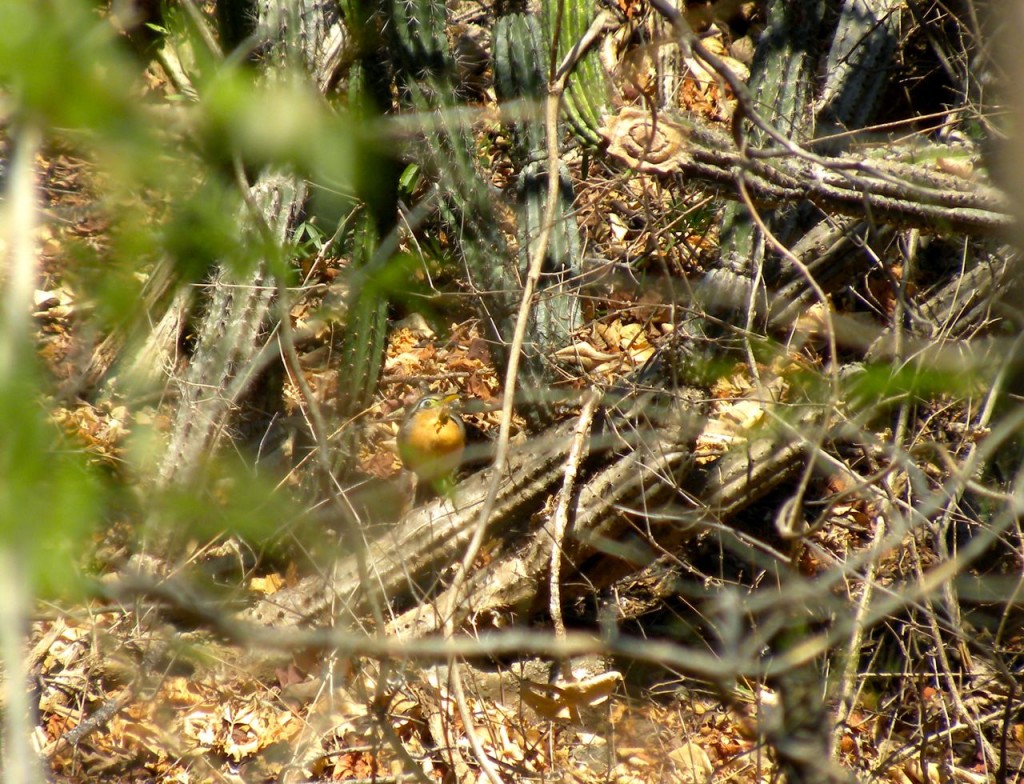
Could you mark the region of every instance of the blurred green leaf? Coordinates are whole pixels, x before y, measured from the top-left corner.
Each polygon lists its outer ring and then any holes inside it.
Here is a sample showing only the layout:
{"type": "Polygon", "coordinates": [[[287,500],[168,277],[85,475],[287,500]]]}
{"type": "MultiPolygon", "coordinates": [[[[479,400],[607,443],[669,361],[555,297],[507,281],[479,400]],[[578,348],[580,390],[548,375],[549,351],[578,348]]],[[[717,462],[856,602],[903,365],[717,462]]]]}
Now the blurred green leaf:
{"type": "Polygon", "coordinates": [[[24,574],[31,580],[34,593],[44,596],[64,596],[81,589],[79,567],[81,556],[98,524],[102,506],[101,485],[81,450],[72,447],[48,419],[39,401],[40,376],[32,360],[25,358],[8,378],[0,378],[0,404],[5,412],[4,432],[0,440],[0,545],[14,551],[24,567],[24,574]]]}
{"type": "Polygon", "coordinates": [[[411,163],[406,166],[401,175],[399,181],[399,187],[402,198],[408,200],[413,197],[421,181],[422,177],[421,167],[415,163],[411,163]]]}
{"type": "Polygon", "coordinates": [[[862,371],[851,378],[846,387],[844,399],[863,400],[874,406],[908,396],[924,399],[947,395],[965,395],[975,390],[980,380],[979,376],[966,370],[960,373],[910,364],[895,369],[889,364],[866,365],[862,371]]]}

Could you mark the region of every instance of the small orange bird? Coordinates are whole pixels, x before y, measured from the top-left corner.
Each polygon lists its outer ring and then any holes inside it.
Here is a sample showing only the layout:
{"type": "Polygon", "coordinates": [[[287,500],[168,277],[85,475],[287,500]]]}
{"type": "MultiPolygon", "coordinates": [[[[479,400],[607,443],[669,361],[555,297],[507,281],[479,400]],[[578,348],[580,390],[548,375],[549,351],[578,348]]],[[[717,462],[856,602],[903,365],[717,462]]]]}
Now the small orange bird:
{"type": "Polygon", "coordinates": [[[398,452],[404,466],[415,473],[419,480],[428,482],[442,495],[449,495],[454,484],[453,475],[461,463],[466,440],[466,430],[462,419],[452,411],[451,404],[458,399],[458,395],[427,394],[418,400],[407,413],[399,429],[397,438],[398,452]]]}

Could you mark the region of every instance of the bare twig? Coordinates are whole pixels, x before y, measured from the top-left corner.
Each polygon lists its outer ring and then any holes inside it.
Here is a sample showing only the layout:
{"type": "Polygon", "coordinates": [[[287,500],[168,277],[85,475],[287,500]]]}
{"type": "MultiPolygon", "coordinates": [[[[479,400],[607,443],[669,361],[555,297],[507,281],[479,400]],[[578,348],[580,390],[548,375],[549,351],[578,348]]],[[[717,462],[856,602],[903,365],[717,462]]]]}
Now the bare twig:
{"type": "MultiPolygon", "coordinates": [[[[520,356],[533,304],[533,296],[540,277],[557,210],[559,185],[558,116],[566,81],[573,65],[587,50],[582,46],[576,46],[559,68],[549,86],[545,107],[545,128],[548,153],[547,164],[548,188],[542,229],[533,252],[523,289],[504,380],[502,408],[493,464],[493,477],[477,520],[476,528],[452,583],[447,604],[443,611],[445,637],[452,638],[455,633],[455,605],[483,542],[507,458],[520,356]]],[[[478,760],[491,784],[502,784],[498,773],[486,755],[473,730],[473,723],[457,667],[451,667],[453,695],[462,717],[468,737],[478,760]]],[[[607,11],[598,14],[584,40],[588,49],[613,18],[607,11]]]]}
{"type": "MultiPolygon", "coordinates": [[[[569,509],[574,497],[576,480],[580,464],[587,454],[587,437],[590,431],[600,395],[596,390],[589,390],[585,395],[574,434],[572,446],[567,459],[563,483],[550,524],[552,531],[549,583],[549,603],[556,639],[565,640],[566,632],[561,606],[561,588],[560,584],[564,537],[568,524],[569,509]]],[[[567,680],[573,677],[568,661],[563,661],[563,674],[567,680]]]]}
{"type": "MultiPolygon", "coordinates": [[[[501,416],[493,461],[494,471],[490,487],[479,513],[477,527],[453,582],[453,589],[463,584],[482,544],[507,458],[520,357],[532,306],[532,300],[541,272],[556,214],[559,183],[558,118],[562,94],[573,63],[585,54],[585,50],[577,47],[572,50],[573,60],[567,58],[558,69],[556,80],[550,85],[545,107],[545,126],[548,151],[548,188],[543,227],[533,251],[528,273],[525,279],[504,381],[501,416]]],[[[602,11],[591,26],[591,30],[603,30],[614,17],[602,11]]],[[[459,590],[452,590],[451,603],[458,601],[459,590]]],[[[452,606],[443,613],[447,620],[452,614],[452,606]]],[[[588,30],[587,39],[591,41],[597,40],[588,30]]]]}
{"type": "Polygon", "coordinates": [[[118,712],[136,698],[145,678],[151,675],[159,661],[166,653],[170,647],[167,641],[153,639],[143,658],[135,677],[130,685],[98,708],[86,719],[64,734],[47,750],[51,758],[66,746],[75,747],[93,733],[106,726],[118,712]]]}

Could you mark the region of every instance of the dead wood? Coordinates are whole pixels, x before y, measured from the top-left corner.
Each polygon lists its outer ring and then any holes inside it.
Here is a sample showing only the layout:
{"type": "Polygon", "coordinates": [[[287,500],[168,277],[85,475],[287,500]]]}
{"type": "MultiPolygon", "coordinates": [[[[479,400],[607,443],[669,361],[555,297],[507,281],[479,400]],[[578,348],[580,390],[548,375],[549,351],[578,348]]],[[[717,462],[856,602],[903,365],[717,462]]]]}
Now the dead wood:
{"type": "MultiPolygon", "coordinates": [[[[581,477],[565,551],[565,577],[582,576],[589,592],[637,574],[661,553],[676,553],[693,537],[710,528],[729,526],[741,511],[794,477],[802,469],[815,445],[812,435],[836,419],[825,404],[807,406],[803,415],[789,426],[770,428],[749,442],[740,443],[708,467],[694,471],[692,444],[700,429],[699,391],[650,395],[626,408],[608,407],[602,431],[592,434],[594,459],[581,477]],[[634,562],[623,555],[638,552],[627,544],[631,539],[643,544],[648,557],[634,562]],[[689,412],[674,421],[664,413],[674,408],[689,412]],[[647,413],[642,423],[635,415],[639,409],[647,413]]],[[[361,586],[353,555],[334,563],[328,576],[316,575],[265,600],[241,619],[275,627],[348,623],[366,616],[370,589],[400,613],[388,624],[388,634],[420,636],[438,631],[441,621],[436,608],[445,605],[446,568],[458,559],[470,537],[490,473],[484,470],[461,483],[454,503],[444,498],[412,512],[393,531],[367,545],[366,556],[375,585],[361,586]]],[[[458,612],[458,621],[512,610],[529,611],[544,595],[552,539],[545,505],[556,490],[567,458],[573,421],[566,421],[514,450],[488,532],[494,557],[471,577],[458,612]]],[[[981,301],[991,303],[991,294],[1014,268],[1004,259],[998,265],[982,265],[970,280],[978,280],[979,292],[950,291],[949,286],[939,289],[920,309],[931,318],[921,329],[929,334],[963,316],[965,296],[975,309],[981,301]]],[[[861,346],[867,351],[892,342],[891,326],[861,346]]],[[[764,402],[766,408],[786,409],[787,403],[764,402]]],[[[856,416],[856,409],[846,406],[845,416],[856,416]]],[[[966,352],[971,345],[953,342],[966,352]]]]}
{"type": "Polygon", "coordinates": [[[1017,223],[1006,195],[974,176],[965,178],[921,163],[906,162],[898,153],[883,158],[855,157],[803,159],[781,150],[760,150],[743,155],[727,135],[697,121],[680,121],[668,114],[662,115],[627,107],[609,119],[601,134],[609,142],[608,155],[616,161],[643,172],[697,178],[723,187],[718,194],[733,199],[740,198],[735,186],[741,177],[754,203],[763,208],[809,201],[826,212],[855,216],[871,215],[877,222],[940,233],[960,233],[970,235],[1000,235],[1017,223]]]}

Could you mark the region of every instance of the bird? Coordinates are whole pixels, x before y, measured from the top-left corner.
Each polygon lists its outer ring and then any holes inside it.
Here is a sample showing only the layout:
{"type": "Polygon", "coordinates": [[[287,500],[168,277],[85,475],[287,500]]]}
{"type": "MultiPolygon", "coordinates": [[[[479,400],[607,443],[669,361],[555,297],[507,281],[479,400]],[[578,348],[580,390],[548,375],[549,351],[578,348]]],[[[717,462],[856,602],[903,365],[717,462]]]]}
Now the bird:
{"type": "Polygon", "coordinates": [[[429,484],[441,495],[450,495],[454,485],[454,473],[461,463],[466,441],[466,427],[461,417],[452,411],[452,404],[460,398],[458,394],[439,394],[431,393],[423,396],[408,410],[398,431],[397,442],[399,456],[404,466],[414,473],[420,482],[429,484]]]}

